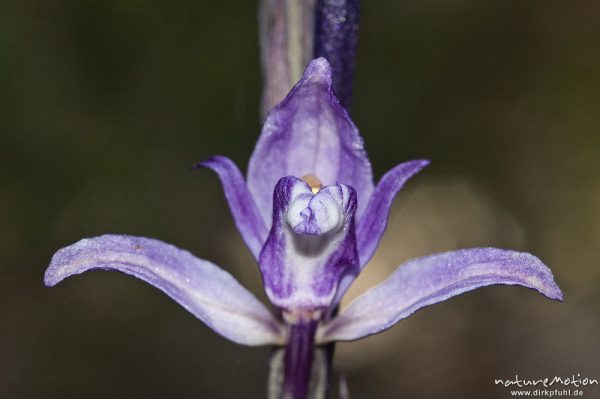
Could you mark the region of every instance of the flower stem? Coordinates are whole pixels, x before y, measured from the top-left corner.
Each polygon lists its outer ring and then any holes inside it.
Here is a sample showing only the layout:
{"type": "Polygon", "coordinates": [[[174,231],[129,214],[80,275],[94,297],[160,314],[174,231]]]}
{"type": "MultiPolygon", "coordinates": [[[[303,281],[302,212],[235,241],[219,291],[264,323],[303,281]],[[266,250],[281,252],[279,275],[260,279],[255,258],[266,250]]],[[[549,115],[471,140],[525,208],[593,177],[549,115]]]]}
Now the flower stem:
{"type": "Polygon", "coordinates": [[[300,79],[307,64],[314,56],[313,48],[315,9],[315,0],[261,0],[259,16],[261,56],[264,81],[264,88],[262,102],[262,116],[265,117],[269,110],[284,99],[295,83],[300,79]]]}
{"type": "Polygon", "coordinates": [[[358,40],[359,18],[360,0],[317,0],[315,10],[314,57],[325,57],[329,62],[333,71],[333,83],[334,89],[343,106],[348,110],[351,104],[352,84],[355,66],[355,57],[358,40]]]}
{"type": "Polygon", "coordinates": [[[311,371],[314,354],[314,341],[317,323],[316,321],[308,321],[297,324],[291,326],[290,335],[285,351],[284,358],[284,377],[282,393],[282,399],[306,399],[309,391],[309,387],[311,380],[311,371]]]}

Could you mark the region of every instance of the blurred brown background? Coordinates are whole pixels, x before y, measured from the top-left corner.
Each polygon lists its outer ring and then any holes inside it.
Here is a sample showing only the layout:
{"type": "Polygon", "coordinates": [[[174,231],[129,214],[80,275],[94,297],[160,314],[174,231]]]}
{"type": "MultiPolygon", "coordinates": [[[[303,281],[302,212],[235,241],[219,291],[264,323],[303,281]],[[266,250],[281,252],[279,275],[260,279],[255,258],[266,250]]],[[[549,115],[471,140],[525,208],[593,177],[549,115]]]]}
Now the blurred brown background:
{"type": "MultiPolygon", "coordinates": [[[[129,0],[77,1],[3,0],[0,7],[0,398],[264,398],[269,348],[243,348],[222,339],[156,289],[116,273],[96,272],[73,278],[52,289],[43,288],[42,275],[54,251],[83,237],[109,232],[154,237],[178,245],[229,270],[258,295],[262,295],[257,268],[235,230],[217,179],[208,171],[190,172],[189,165],[212,154],[229,155],[244,169],[259,131],[260,70],[258,58],[256,5],[254,1],[172,2],[129,0]]],[[[600,157],[600,3],[595,1],[388,1],[364,2],[353,115],[364,137],[377,178],[398,162],[420,157],[431,158],[432,165],[413,180],[397,199],[389,228],[379,252],[353,291],[353,295],[383,278],[405,259],[433,252],[480,245],[512,248],[535,253],[551,267],[567,301],[561,304],[519,287],[489,287],[421,311],[382,335],[337,347],[336,368],[346,374],[353,398],[508,398],[508,390],[494,386],[493,378],[539,377],[578,374],[600,379],[599,311],[600,157]]],[[[600,387],[585,389],[586,397],[600,397],[600,387]]]]}

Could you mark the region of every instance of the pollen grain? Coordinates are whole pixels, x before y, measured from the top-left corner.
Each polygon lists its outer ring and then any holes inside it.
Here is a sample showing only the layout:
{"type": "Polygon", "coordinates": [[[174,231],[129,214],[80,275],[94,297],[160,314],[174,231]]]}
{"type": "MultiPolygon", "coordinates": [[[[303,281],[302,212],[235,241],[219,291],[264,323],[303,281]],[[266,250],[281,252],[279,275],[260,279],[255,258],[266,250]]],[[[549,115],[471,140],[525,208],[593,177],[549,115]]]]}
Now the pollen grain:
{"type": "Polygon", "coordinates": [[[317,194],[323,187],[323,185],[319,179],[313,174],[307,174],[302,177],[302,178],[310,187],[313,194],[317,194]]]}

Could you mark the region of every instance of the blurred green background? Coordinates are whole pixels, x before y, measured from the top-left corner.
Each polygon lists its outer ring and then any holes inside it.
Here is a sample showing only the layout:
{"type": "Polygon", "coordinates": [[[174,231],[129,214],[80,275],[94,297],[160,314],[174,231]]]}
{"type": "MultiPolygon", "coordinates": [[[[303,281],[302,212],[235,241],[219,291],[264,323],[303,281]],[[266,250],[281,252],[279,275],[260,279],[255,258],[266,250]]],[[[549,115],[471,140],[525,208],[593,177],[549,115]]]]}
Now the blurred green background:
{"type": "MultiPolygon", "coordinates": [[[[222,266],[263,298],[258,270],[234,228],[217,179],[208,171],[190,171],[191,164],[213,154],[229,155],[244,169],[260,129],[258,109],[261,88],[257,38],[256,4],[252,1],[172,2],[129,0],[78,1],[2,0],[0,8],[0,398],[264,398],[269,348],[242,348],[221,338],[156,289],[117,273],[94,272],[70,279],[52,289],[43,288],[42,275],[54,251],[83,237],[110,232],[155,237],[187,249],[222,266]]],[[[352,398],[507,398],[510,393],[494,385],[493,378],[539,377],[578,374],[600,379],[600,315],[600,164],[600,3],[596,1],[383,1],[363,3],[353,116],[364,137],[377,178],[398,162],[420,157],[432,158],[432,165],[411,182],[395,203],[389,230],[376,257],[352,290],[352,295],[381,280],[406,258],[473,245],[507,247],[535,253],[551,267],[567,301],[561,304],[519,287],[489,287],[421,311],[382,335],[338,346],[335,367],[347,376],[352,398]]],[[[600,397],[600,387],[587,388],[585,397],[600,397]]]]}

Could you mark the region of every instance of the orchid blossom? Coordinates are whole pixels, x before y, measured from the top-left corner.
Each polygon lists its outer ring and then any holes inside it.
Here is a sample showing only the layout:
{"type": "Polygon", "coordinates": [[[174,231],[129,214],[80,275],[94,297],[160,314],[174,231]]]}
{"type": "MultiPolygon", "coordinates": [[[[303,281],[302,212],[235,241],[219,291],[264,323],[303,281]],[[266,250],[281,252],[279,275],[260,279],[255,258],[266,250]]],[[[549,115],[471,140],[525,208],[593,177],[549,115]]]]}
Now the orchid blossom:
{"type": "Polygon", "coordinates": [[[536,290],[551,299],[562,300],[562,294],[549,269],[534,255],[495,248],[475,248],[430,255],[405,262],[384,281],[365,292],[338,313],[337,308],[343,295],[372,257],[385,230],[393,199],[407,181],[429,163],[425,159],[402,163],[387,172],[375,187],[370,163],[356,127],[334,93],[330,64],[322,57],[310,62],[301,79],[282,102],[273,108],[267,117],[249,165],[246,180],[231,160],[219,155],[199,163],[198,168],[210,168],[218,175],[236,225],[250,251],[258,263],[266,294],[272,306],[272,312],[228,273],[209,261],[198,258],[186,251],[154,239],[121,235],[107,235],[82,240],[56,252],[45,275],[45,285],[52,286],[69,276],[93,269],[116,270],[141,279],[160,289],[223,337],[242,345],[271,345],[285,347],[283,398],[306,398],[314,346],[337,341],[352,341],[382,332],[422,308],[474,289],[495,284],[519,285],[536,290]]]}

